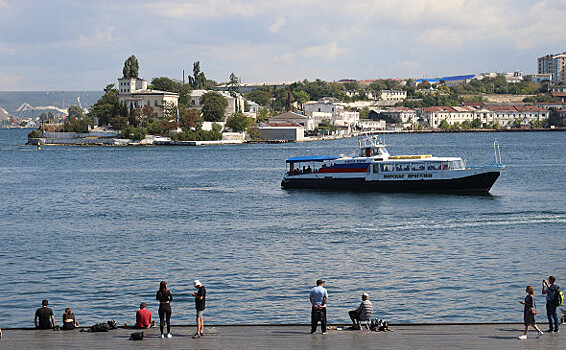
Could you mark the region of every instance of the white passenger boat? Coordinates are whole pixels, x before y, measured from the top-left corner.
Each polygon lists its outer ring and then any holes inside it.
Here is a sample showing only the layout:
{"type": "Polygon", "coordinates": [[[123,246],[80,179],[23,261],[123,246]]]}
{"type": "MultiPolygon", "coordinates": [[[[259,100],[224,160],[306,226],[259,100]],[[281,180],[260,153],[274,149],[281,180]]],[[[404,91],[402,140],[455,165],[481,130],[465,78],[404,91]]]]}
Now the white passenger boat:
{"type": "Polygon", "coordinates": [[[379,136],[370,136],[359,139],[360,155],[351,157],[330,155],[314,156],[293,156],[286,160],[288,167],[281,184],[284,189],[314,189],[389,192],[443,192],[488,193],[505,167],[502,165],[498,143],[494,140],[495,164],[483,166],[468,167],[460,157],[434,157],[430,154],[424,155],[409,155],[391,156],[379,136]]]}

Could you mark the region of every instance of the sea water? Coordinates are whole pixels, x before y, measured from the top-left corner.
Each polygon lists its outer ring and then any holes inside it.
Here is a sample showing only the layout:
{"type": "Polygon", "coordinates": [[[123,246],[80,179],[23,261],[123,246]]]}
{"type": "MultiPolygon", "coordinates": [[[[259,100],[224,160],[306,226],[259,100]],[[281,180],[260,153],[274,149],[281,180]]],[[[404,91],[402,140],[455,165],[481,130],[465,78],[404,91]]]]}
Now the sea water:
{"type": "Polygon", "coordinates": [[[0,327],[33,325],[34,310],[47,298],[59,324],[65,307],[70,307],[80,322],[86,325],[113,319],[120,323],[134,323],[137,306],[144,301],[157,319],[156,291],[161,280],[166,280],[174,295],[172,324],[194,323],[193,279],[199,279],[207,288],[206,324],[306,323],[310,321],[309,291],[321,277],[329,293],[328,314],[329,323],[348,322],[347,311],[359,305],[361,292],[369,293],[375,316],[393,322],[478,322],[521,321],[525,286],[534,285],[539,309],[545,300],[540,294],[541,279],[557,274],[559,284],[566,285],[566,145],[564,132],[423,134],[386,135],[389,153],[461,156],[470,166],[493,163],[493,139],[497,136],[505,169],[488,195],[346,193],[281,189],[280,184],[285,168],[285,159],[292,155],[351,154],[358,146],[355,138],[321,142],[194,147],[99,147],[25,146],[27,130],[0,130],[0,327]]]}

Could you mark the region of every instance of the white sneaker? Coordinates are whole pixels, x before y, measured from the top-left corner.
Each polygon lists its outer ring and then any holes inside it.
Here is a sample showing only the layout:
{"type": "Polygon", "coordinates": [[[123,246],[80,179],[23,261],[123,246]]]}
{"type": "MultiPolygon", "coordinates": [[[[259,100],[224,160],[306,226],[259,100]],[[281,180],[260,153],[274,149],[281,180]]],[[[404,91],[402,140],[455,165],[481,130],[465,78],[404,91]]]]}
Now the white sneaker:
{"type": "Polygon", "coordinates": [[[540,338],[544,333],[543,332],[539,332],[537,336],[537,338],[540,338]]]}
{"type": "Polygon", "coordinates": [[[164,334],[162,334],[161,333],[160,338],[165,338],[164,334]]]}
{"type": "Polygon", "coordinates": [[[167,335],[167,338],[172,338],[172,336],[169,332],[167,335]]]}
{"type": "Polygon", "coordinates": [[[523,340],[527,339],[527,335],[522,335],[518,337],[518,339],[523,340]]]}

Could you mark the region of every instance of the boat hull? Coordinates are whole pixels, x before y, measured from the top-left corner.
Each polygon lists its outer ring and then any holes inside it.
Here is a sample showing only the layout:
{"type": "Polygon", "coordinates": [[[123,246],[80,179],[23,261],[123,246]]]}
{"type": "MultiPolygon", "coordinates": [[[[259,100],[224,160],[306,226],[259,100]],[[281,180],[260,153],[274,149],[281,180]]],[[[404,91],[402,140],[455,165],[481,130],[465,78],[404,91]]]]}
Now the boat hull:
{"type": "Polygon", "coordinates": [[[340,178],[323,178],[325,179],[293,177],[283,179],[281,186],[286,189],[315,189],[335,191],[383,192],[435,192],[458,193],[466,193],[487,194],[500,175],[500,171],[489,171],[489,172],[456,178],[446,179],[395,180],[377,180],[369,181],[362,177],[340,178]]]}

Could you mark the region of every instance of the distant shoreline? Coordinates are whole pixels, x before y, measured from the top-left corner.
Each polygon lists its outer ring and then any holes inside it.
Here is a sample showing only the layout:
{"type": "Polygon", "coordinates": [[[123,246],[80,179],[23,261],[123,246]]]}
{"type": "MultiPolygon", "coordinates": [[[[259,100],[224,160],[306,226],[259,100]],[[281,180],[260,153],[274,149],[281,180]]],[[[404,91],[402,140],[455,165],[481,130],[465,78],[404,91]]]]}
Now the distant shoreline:
{"type": "MultiPolygon", "coordinates": [[[[497,133],[520,132],[565,132],[566,128],[538,128],[534,129],[479,129],[457,130],[401,130],[397,131],[391,130],[386,130],[346,136],[328,136],[317,138],[309,138],[298,141],[278,140],[243,140],[239,141],[231,140],[203,141],[162,142],[156,143],[144,141],[136,142],[132,140],[113,138],[74,138],[70,139],[60,138],[28,138],[26,145],[36,146],[39,144],[42,146],[143,146],[193,146],[222,145],[263,144],[297,143],[323,141],[357,137],[365,135],[394,134],[429,134],[436,133],[440,134],[445,133],[497,133]]],[[[27,129],[22,127],[11,127],[6,129],[27,129]]]]}

